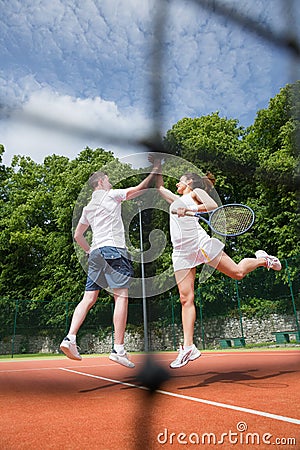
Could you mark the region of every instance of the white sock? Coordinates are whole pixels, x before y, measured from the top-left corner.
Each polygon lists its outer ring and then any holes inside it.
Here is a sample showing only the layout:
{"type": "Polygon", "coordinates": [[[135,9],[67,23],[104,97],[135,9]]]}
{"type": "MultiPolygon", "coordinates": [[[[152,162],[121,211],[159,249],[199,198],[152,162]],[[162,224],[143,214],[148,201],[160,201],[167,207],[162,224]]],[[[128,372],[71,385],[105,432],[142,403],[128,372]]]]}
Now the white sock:
{"type": "Polygon", "coordinates": [[[125,353],[124,344],[114,344],[114,350],[120,355],[126,354],[125,353]]]}
{"type": "Polygon", "coordinates": [[[75,344],[76,342],[76,335],[70,334],[67,335],[67,336],[71,342],[71,343],[75,344]]]}
{"type": "Polygon", "coordinates": [[[184,351],[188,351],[192,349],[193,345],[189,345],[191,346],[183,346],[184,351]]]}

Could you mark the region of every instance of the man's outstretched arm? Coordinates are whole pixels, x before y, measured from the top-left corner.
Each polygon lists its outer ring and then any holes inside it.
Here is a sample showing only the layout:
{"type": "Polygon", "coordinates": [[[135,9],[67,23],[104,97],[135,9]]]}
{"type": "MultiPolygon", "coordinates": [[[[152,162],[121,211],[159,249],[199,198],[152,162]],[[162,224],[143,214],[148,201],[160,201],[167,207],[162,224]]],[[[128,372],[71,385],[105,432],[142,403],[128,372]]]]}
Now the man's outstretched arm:
{"type": "Polygon", "coordinates": [[[160,173],[161,169],[161,160],[159,159],[155,159],[153,163],[153,166],[151,171],[149,175],[140,183],[136,186],[126,189],[126,200],[129,200],[137,197],[142,194],[144,190],[148,189],[152,182],[155,178],[158,173],[160,173]]]}

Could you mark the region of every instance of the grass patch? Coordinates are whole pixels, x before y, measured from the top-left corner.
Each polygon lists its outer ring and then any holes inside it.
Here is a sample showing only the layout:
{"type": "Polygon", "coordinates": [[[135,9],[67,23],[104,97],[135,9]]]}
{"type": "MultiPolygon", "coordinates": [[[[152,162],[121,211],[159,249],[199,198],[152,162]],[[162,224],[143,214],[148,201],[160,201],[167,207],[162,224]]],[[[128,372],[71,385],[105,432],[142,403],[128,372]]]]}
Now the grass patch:
{"type": "Polygon", "coordinates": [[[11,360],[16,359],[20,360],[21,359],[26,359],[30,358],[35,359],[60,358],[64,355],[61,354],[55,353],[38,353],[34,354],[14,354],[13,356],[11,355],[0,355],[0,361],[7,360],[11,360]]]}

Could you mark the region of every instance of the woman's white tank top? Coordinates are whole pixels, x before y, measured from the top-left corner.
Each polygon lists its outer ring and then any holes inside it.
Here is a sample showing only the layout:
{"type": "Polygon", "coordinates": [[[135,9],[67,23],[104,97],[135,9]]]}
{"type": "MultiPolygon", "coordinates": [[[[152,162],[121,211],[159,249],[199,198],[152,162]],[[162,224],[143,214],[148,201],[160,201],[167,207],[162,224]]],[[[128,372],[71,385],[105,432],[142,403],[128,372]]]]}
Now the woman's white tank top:
{"type": "Polygon", "coordinates": [[[205,230],[200,226],[199,221],[196,217],[189,216],[179,217],[175,214],[171,213],[172,210],[175,210],[180,207],[184,207],[189,208],[195,206],[195,202],[192,198],[191,193],[184,195],[174,201],[170,206],[170,232],[172,244],[174,249],[186,254],[196,251],[206,242],[209,236],[205,230]]]}

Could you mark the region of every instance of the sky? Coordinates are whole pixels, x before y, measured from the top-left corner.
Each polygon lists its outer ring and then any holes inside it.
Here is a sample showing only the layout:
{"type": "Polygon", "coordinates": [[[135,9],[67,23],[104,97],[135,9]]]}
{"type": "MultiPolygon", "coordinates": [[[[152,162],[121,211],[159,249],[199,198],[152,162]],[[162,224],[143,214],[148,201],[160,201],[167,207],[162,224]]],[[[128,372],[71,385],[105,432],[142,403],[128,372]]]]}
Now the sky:
{"type": "MultiPolygon", "coordinates": [[[[26,155],[41,164],[47,155],[63,155],[73,159],[87,146],[94,148],[101,147],[121,158],[146,149],[131,142],[146,137],[156,129],[163,135],[183,117],[200,117],[218,111],[221,117],[237,119],[242,127],[247,127],[254,122],[257,111],[268,107],[269,101],[287,84],[299,79],[299,64],[289,51],[264,40],[240,25],[235,24],[230,17],[224,17],[202,7],[199,0],[0,0],[0,142],[5,148],[3,163],[10,166],[13,155],[26,155]],[[160,102],[153,103],[153,89],[161,93],[160,102]],[[161,67],[153,64],[154,57],[160,56],[161,67]],[[159,53],[153,41],[161,43],[159,53]]],[[[268,27],[276,34],[283,34],[292,30],[300,42],[300,3],[296,0],[218,0],[218,4],[225,5],[232,13],[238,12],[254,20],[262,27],[268,27]]]]}

